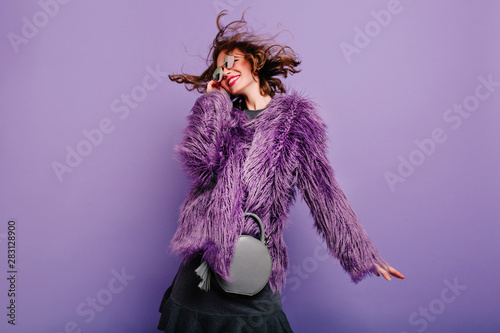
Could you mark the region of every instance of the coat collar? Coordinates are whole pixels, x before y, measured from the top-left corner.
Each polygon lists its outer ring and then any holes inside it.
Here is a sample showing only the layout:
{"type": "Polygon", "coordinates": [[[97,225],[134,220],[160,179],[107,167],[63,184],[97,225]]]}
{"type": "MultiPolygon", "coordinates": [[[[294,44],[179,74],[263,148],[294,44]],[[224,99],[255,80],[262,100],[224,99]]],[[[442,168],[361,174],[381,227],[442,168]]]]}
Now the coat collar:
{"type": "Polygon", "coordinates": [[[235,114],[236,113],[242,121],[244,127],[250,127],[259,126],[257,125],[264,121],[269,121],[275,118],[276,114],[279,110],[280,102],[288,95],[281,93],[276,93],[266,107],[256,118],[251,120],[245,112],[234,107],[235,114]]]}

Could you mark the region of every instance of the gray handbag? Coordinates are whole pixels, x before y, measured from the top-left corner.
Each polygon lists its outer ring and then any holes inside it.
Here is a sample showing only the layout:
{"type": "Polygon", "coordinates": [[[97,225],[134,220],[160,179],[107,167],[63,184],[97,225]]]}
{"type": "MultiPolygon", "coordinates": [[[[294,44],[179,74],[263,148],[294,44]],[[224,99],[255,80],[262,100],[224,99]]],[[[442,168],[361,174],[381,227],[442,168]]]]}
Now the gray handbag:
{"type": "MultiPolygon", "coordinates": [[[[250,216],[258,223],[260,230],[260,240],[248,235],[240,235],[235,246],[233,259],[230,265],[230,281],[225,280],[216,273],[216,279],[223,290],[229,293],[251,296],[256,294],[262,290],[268,282],[272,269],[272,261],[265,238],[264,228],[261,220],[256,214],[250,213],[245,213],[245,217],[250,216]]],[[[204,290],[208,290],[210,285],[210,270],[206,262],[203,262],[195,271],[202,280],[198,286],[204,290]]]]}

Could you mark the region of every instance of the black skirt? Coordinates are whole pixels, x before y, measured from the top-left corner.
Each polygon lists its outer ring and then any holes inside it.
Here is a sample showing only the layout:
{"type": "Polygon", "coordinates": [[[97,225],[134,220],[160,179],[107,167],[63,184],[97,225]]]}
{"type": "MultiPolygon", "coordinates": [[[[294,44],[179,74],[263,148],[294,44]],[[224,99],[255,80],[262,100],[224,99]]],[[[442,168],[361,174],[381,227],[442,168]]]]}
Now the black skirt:
{"type": "Polygon", "coordinates": [[[165,293],[160,306],[161,317],[157,328],[165,332],[200,333],[245,333],[249,332],[270,333],[292,333],[288,320],[282,309],[281,298],[279,292],[273,293],[268,285],[260,292],[253,296],[246,296],[227,293],[221,289],[214,277],[212,276],[210,290],[206,292],[198,288],[199,279],[194,270],[201,264],[201,258],[196,258],[188,263],[180,265],[178,272],[172,284],[165,293]]]}

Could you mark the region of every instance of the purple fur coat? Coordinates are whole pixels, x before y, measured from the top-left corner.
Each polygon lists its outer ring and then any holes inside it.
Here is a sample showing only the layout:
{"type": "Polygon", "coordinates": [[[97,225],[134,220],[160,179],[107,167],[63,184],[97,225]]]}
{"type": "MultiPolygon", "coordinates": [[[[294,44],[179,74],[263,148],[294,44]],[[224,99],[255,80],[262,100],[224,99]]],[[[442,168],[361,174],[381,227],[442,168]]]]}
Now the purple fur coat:
{"type": "Polygon", "coordinates": [[[286,246],[283,240],[283,230],[288,217],[289,209],[295,198],[295,189],[299,189],[314,218],[316,228],[325,240],[331,254],[339,260],[354,282],[359,282],[364,276],[377,272],[374,263],[385,264],[367,235],[335,179],[333,171],[326,154],[327,143],[326,126],[311,101],[295,92],[288,94],[276,94],[269,103],[267,108],[252,122],[243,111],[233,108],[231,99],[225,91],[215,91],[198,98],[188,118],[189,122],[183,141],[176,147],[188,175],[193,178],[193,185],[181,209],[179,226],[170,246],[174,253],[181,254],[188,260],[200,254],[213,270],[224,278],[228,277],[230,264],[235,243],[240,233],[258,235],[258,227],[251,218],[243,219],[244,212],[256,213],[263,220],[266,235],[271,235],[268,245],[273,261],[273,268],[269,283],[273,291],[280,291],[284,286],[288,261],[286,246]]]}

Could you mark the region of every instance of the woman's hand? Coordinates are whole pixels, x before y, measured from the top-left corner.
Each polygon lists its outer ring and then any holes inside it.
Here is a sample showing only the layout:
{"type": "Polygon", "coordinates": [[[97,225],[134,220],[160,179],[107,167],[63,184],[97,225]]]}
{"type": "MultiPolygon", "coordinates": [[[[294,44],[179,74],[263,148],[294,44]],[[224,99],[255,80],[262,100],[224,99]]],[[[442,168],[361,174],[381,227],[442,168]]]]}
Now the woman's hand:
{"type": "Polygon", "coordinates": [[[216,80],[211,80],[207,85],[207,93],[209,93],[215,90],[219,90],[219,91],[223,90],[222,86],[221,86],[220,82],[214,81],[216,80]]]}
{"type": "Polygon", "coordinates": [[[390,281],[391,279],[390,275],[391,275],[398,278],[403,279],[406,277],[394,268],[388,265],[384,268],[377,264],[375,264],[375,265],[377,269],[376,275],[379,276],[380,276],[381,273],[382,275],[386,280],[390,281]]]}

